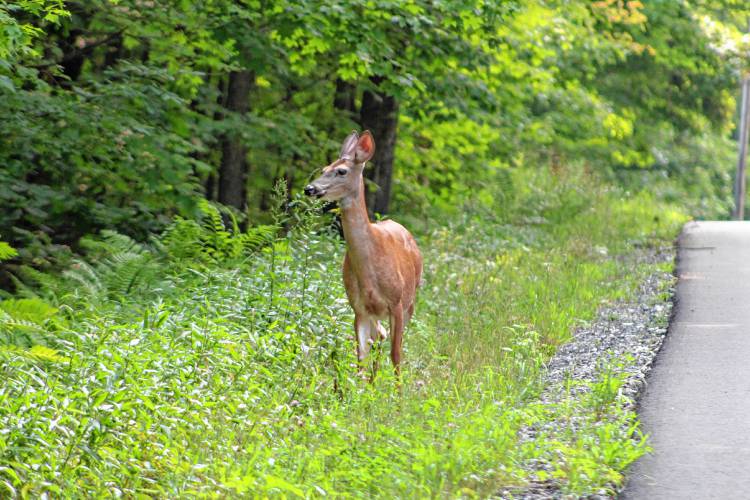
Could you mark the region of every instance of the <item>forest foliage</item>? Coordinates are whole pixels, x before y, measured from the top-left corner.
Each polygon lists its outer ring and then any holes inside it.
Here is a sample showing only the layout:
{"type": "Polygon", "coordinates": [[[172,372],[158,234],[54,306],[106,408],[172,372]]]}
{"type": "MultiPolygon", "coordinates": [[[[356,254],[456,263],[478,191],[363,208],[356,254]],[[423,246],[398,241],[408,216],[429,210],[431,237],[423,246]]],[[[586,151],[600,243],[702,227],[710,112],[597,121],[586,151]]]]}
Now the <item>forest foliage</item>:
{"type": "Polygon", "coordinates": [[[180,2],[25,0],[0,4],[0,235],[21,251],[23,259],[41,265],[85,235],[112,228],[139,239],[164,228],[174,216],[195,218],[203,198],[230,208],[242,226],[268,222],[272,189],[280,179],[294,192],[328,161],[340,139],[353,128],[370,128],[379,148],[368,171],[369,209],[380,214],[406,207],[419,219],[457,210],[465,199],[479,200],[491,210],[494,204],[484,186],[507,179],[509,170],[576,163],[634,189],[656,188],[665,176],[676,179],[663,196],[701,201],[696,216],[727,211],[732,128],[737,84],[746,49],[741,34],[749,8],[741,1],[570,1],[548,0],[487,2],[482,0],[424,1],[223,1],[180,2]]]}

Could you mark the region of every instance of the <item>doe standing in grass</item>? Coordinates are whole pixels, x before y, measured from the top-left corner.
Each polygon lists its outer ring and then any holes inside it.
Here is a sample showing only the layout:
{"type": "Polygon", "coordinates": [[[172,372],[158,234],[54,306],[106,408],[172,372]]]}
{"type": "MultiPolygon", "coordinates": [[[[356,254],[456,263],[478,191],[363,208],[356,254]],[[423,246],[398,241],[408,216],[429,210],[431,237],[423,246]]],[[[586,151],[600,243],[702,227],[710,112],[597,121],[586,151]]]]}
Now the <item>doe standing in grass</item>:
{"type": "Polygon", "coordinates": [[[374,341],[386,339],[387,334],[380,321],[388,319],[390,324],[391,346],[391,357],[397,376],[400,372],[403,330],[413,314],[416,290],[420,283],[422,271],[422,257],[413,236],[401,225],[391,220],[385,220],[374,224],[370,222],[365,204],[363,170],[366,162],[373,156],[375,149],[374,139],[369,131],[365,131],[360,137],[355,130],[345,139],[338,159],[323,169],[322,175],[305,188],[305,194],[320,197],[329,201],[339,201],[344,235],[347,245],[347,251],[343,265],[344,282],[349,302],[355,313],[355,329],[357,340],[357,355],[361,373],[364,368],[364,361],[374,341]]]}

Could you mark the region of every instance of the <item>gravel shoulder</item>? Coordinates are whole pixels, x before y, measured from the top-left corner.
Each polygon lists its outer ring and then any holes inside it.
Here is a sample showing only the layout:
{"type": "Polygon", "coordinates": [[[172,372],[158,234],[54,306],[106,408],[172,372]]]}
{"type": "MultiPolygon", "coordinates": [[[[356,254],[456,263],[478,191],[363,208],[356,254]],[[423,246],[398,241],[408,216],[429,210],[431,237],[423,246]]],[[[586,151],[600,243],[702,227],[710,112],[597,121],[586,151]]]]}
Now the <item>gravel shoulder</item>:
{"type": "MultiPolygon", "coordinates": [[[[555,405],[564,399],[583,400],[590,391],[589,385],[600,379],[603,370],[615,368],[624,381],[619,390],[617,401],[624,410],[635,410],[638,398],[645,385],[645,379],[664,340],[672,307],[674,277],[671,272],[658,271],[649,274],[629,300],[618,301],[604,306],[599,310],[594,321],[576,331],[570,341],[561,347],[548,363],[544,389],[539,402],[545,405],[555,405]]],[[[558,483],[552,480],[546,480],[520,489],[499,491],[500,498],[533,500],[565,498],[558,483]]],[[[666,248],[657,250],[642,251],[633,257],[636,265],[659,264],[672,264],[675,258],[674,248],[666,248]]],[[[576,419],[561,421],[544,422],[543,428],[525,428],[522,432],[521,441],[531,441],[538,432],[553,434],[564,429],[575,431],[576,419]]],[[[550,465],[542,462],[524,464],[530,470],[551,470],[550,465]]],[[[588,498],[611,498],[605,490],[588,498]]]]}
{"type": "MultiPolygon", "coordinates": [[[[636,409],[637,399],[645,385],[645,379],[664,340],[672,307],[672,299],[674,292],[674,275],[670,272],[653,272],[640,284],[632,300],[617,302],[600,309],[594,322],[587,327],[578,329],[570,342],[562,346],[548,364],[547,371],[548,389],[541,395],[544,402],[556,401],[559,397],[560,387],[567,378],[594,383],[600,375],[602,366],[610,362],[623,363],[621,369],[628,375],[620,392],[627,409],[636,409]]],[[[664,249],[657,252],[640,254],[637,258],[638,264],[659,264],[675,262],[675,253],[673,249],[664,249]]]]}

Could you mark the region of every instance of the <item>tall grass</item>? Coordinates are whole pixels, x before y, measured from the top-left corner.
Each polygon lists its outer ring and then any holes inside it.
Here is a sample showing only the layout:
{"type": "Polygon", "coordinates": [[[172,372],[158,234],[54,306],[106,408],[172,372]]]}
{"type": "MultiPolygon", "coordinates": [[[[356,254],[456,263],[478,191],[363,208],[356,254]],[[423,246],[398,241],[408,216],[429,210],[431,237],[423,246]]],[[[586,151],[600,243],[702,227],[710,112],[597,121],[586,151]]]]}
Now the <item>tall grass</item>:
{"type": "MultiPolygon", "coordinates": [[[[60,277],[28,272],[20,295],[56,309],[53,317],[26,318],[41,331],[35,343],[53,350],[54,358],[18,354],[21,348],[0,347],[0,491],[4,495],[37,497],[43,493],[64,496],[342,496],[365,497],[485,496],[505,486],[522,485],[529,475],[522,466],[531,459],[556,456],[553,476],[575,493],[591,492],[618,478],[618,472],[643,451],[622,428],[633,416],[604,412],[573,437],[538,436],[533,442],[518,443],[518,430],[571,408],[546,408],[534,402],[542,387],[543,364],[579,323],[591,319],[600,303],[627,295],[644,271],[625,257],[635,246],[659,245],[673,236],[682,215],[644,194],[628,196],[572,169],[564,178],[523,171],[514,180],[516,194],[497,198],[498,206],[467,207],[452,221],[418,237],[427,265],[416,314],[405,335],[403,386],[399,392],[383,350],[380,376],[370,386],[356,377],[351,313],[340,280],[344,244],[315,209],[299,199],[296,220],[276,220],[292,230],[271,240],[269,227],[248,237],[224,230],[209,206],[204,222],[179,222],[150,245],[140,245],[112,233],[89,243],[90,255],[60,277]]],[[[18,328],[7,313],[0,321],[6,331],[18,328]]]]}

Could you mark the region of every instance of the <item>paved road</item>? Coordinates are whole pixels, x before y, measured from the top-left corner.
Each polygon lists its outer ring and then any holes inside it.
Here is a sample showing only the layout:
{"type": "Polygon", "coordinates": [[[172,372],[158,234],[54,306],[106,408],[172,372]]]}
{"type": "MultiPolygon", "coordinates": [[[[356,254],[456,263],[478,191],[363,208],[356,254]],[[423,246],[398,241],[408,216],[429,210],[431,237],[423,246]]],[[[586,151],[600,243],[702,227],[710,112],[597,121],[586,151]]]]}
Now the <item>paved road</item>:
{"type": "Polygon", "coordinates": [[[649,383],[641,401],[640,413],[645,432],[650,434],[654,453],[636,463],[622,499],[750,499],[750,222],[694,222],[686,225],[679,240],[675,313],[667,337],[649,378],[649,383]]]}

